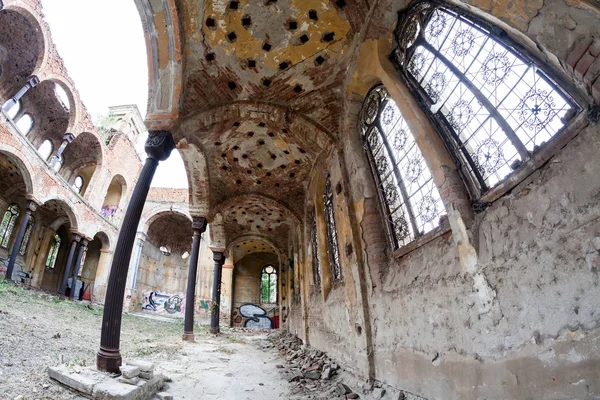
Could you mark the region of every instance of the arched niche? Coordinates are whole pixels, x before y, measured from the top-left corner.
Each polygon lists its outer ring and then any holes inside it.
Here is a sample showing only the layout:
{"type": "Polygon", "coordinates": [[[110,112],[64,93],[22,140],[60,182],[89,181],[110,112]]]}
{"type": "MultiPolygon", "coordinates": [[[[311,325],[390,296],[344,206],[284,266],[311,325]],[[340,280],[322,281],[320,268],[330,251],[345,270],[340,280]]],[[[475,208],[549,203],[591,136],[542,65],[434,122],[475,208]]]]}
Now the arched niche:
{"type": "Polygon", "coordinates": [[[83,181],[79,194],[84,195],[93,177],[96,170],[102,165],[103,159],[103,155],[101,143],[94,134],[87,132],[83,132],[77,136],[73,142],[68,146],[63,154],[63,165],[59,172],[72,186],[79,175],[83,181]]]}
{"type": "Polygon", "coordinates": [[[107,189],[100,213],[108,220],[112,222],[116,222],[122,213],[120,211],[122,200],[127,190],[127,185],[125,180],[122,175],[115,175],[112,179],[107,189]]]}

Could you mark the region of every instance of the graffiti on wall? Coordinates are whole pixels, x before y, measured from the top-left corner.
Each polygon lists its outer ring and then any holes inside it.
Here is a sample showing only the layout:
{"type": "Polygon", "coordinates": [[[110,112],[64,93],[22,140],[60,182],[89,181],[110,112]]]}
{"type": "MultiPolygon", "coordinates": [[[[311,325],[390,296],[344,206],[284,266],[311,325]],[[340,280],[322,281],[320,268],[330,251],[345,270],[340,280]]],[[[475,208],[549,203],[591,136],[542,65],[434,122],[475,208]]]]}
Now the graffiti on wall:
{"type": "Polygon", "coordinates": [[[197,302],[197,307],[198,311],[208,313],[210,313],[212,308],[212,301],[210,300],[202,299],[197,302]]]}
{"type": "Polygon", "coordinates": [[[239,307],[240,314],[244,317],[248,318],[244,324],[244,327],[251,328],[268,329],[272,329],[272,322],[270,318],[266,316],[267,312],[262,308],[254,304],[250,303],[246,303],[239,307]]]}
{"type": "Polygon", "coordinates": [[[144,296],[143,300],[140,304],[143,310],[147,310],[160,313],[174,314],[179,313],[184,311],[184,297],[176,294],[170,294],[160,293],[157,291],[152,291],[148,292],[144,292],[144,296]]]}

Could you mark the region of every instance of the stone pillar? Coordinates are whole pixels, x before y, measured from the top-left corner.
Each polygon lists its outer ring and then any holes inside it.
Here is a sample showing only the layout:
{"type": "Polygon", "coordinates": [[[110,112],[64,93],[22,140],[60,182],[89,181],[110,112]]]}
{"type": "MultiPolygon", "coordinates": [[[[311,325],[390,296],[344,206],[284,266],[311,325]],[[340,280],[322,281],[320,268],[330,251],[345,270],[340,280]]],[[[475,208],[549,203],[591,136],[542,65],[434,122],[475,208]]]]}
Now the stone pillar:
{"type": "Polygon", "coordinates": [[[206,230],[207,222],[206,218],[202,217],[193,217],[192,227],[193,229],[193,237],[192,248],[189,260],[189,267],[186,297],[184,331],[183,340],[194,342],[194,337],[193,328],[194,324],[195,302],[195,293],[199,253],[201,237],[202,233],[206,230]]]}
{"type": "Polygon", "coordinates": [[[129,263],[136,234],[141,215],[153,177],[159,162],[167,159],[175,146],[173,139],[169,131],[150,131],[145,146],[145,150],[148,155],[135,187],[122,224],[114,254],[108,282],[102,325],[100,348],[97,354],[97,369],[112,373],[120,373],[119,368],[122,363],[122,358],[119,350],[121,325],[125,286],[127,279],[129,263]]]}
{"type": "Polygon", "coordinates": [[[60,147],[58,149],[53,157],[51,158],[50,165],[53,168],[56,164],[67,146],[69,144],[75,139],[74,135],[70,133],[66,133],[63,137],[63,140],[60,147]]]}
{"type": "Polygon", "coordinates": [[[220,330],[219,327],[219,316],[221,284],[222,266],[225,260],[224,251],[226,249],[220,248],[210,248],[213,252],[214,268],[213,289],[212,294],[211,317],[211,322],[210,333],[214,334],[218,334],[220,330]]]}
{"type": "Polygon", "coordinates": [[[71,245],[67,259],[65,267],[64,274],[61,286],[59,292],[60,295],[65,296],[68,280],[75,253],[76,248],[82,237],[75,233],[72,233],[72,240],[71,245]]]}
{"type": "MultiPolygon", "coordinates": [[[[24,95],[28,90],[37,86],[40,82],[39,77],[33,75],[29,77],[25,85],[12,97],[7,101],[6,101],[2,107],[2,110],[6,113],[8,113],[10,109],[18,103],[18,102],[24,95]]],[[[0,5],[0,9],[2,8],[0,5]]]]}
{"type": "Polygon", "coordinates": [[[17,235],[16,239],[14,242],[11,252],[5,278],[7,280],[12,280],[12,275],[17,255],[18,255],[21,245],[27,226],[32,214],[37,208],[37,204],[31,200],[27,200],[26,207],[26,212],[21,222],[17,235]]]}
{"type": "Polygon", "coordinates": [[[76,285],[77,277],[79,273],[79,269],[83,260],[84,254],[87,250],[87,246],[89,242],[87,239],[82,239],[79,245],[78,252],[74,267],[73,272],[72,284],[70,294],[70,299],[72,300],[76,299],[75,296],[76,285]]]}

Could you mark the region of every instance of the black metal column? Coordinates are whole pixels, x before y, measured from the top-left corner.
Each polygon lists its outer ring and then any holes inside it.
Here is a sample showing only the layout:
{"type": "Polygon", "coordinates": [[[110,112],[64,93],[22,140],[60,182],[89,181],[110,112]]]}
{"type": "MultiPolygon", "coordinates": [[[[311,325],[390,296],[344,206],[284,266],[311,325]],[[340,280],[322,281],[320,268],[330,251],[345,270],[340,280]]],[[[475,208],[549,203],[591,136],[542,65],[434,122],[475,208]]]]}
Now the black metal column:
{"type": "Polygon", "coordinates": [[[184,331],[183,340],[194,342],[194,335],[193,331],[194,323],[195,301],[195,294],[197,273],[197,269],[201,237],[202,233],[206,230],[207,222],[206,218],[202,217],[193,217],[193,221],[192,225],[193,231],[193,235],[192,250],[189,259],[189,267],[186,297],[184,331]]]}
{"type": "Polygon", "coordinates": [[[17,236],[12,248],[6,273],[5,278],[7,280],[12,280],[12,275],[17,256],[29,221],[33,212],[35,211],[37,207],[36,203],[30,200],[27,200],[26,207],[26,212],[22,220],[18,231],[17,236]]]}
{"type": "Polygon", "coordinates": [[[78,243],[80,242],[81,238],[78,234],[72,233],[72,240],[71,245],[66,263],[65,268],[64,274],[61,286],[59,292],[59,294],[63,296],[65,295],[72,264],[73,263],[73,259],[75,255],[75,251],[78,243]]]}
{"type": "Polygon", "coordinates": [[[87,251],[88,239],[82,239],[79,245],[77,257],[74,265],[72,282],[70,294],[70,300],[75,300],[73,299],[80,300],[77,298],[75,298],[76,283],[79,272],[79,268],[80,268],[84,253],[87,251]]]}
{"type": "Polygon", "coordinates": [[[211,318],[211,322],[210,333],[214,334],[218,334],[220,332],[219,323],[219,318],[221,277],[222,275],[222,265],[224,264],[225,258],[223,251],[217,251],[213,250],[214,269],[213,286],[212,293],[211,318]]]}
{"type": "Polygon", "coordinates": [[[166,131],[150,131],[145,146],[145,150],[148,156],[135,187],[122,224],[115,250],[107,287],[107,291],[103,316],[100,346],[97,356],[97,368],[101,371],[119,373],[119,367],[122,363],[122,358],[119,349],[123,302],[129,264],[138,226],[142,212],[153,177],[159,162],[167,159],[175,146],[171,133],[166,131]]]}

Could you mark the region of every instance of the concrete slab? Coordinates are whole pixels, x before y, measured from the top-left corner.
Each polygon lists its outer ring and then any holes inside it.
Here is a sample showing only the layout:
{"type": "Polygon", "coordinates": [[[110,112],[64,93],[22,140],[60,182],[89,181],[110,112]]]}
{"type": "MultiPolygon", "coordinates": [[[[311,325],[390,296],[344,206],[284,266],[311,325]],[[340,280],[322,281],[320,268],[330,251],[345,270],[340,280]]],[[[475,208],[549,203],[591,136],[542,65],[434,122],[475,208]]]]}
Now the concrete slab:
{"type": "Polygon", "coordinates": [[[138,376],[140,372],[140,368],[136,366],[130,365],[123,365],[119,367],[119,368],[122,374],[123,378],[130,379],[138,377],[138,376]]]}
{"type": "Polygon", "coordinates": [[[92,395],[94,386],[106,378],[106,375],[86,369],[84,369],[78,372],[66,366],[62,365],[63,366],[51,367],[47,369],[49,377],[61,383],[66,386],[84,394],[92,395]]]}

